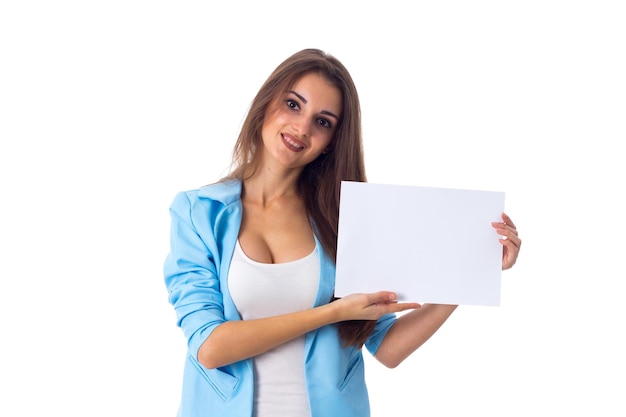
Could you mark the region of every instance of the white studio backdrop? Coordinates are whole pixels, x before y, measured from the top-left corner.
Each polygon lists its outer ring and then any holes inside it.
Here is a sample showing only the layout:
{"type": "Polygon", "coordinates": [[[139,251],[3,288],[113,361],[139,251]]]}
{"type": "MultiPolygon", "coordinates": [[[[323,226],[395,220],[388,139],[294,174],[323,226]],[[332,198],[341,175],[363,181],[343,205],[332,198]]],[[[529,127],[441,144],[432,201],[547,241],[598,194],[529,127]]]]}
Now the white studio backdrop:
{"type": "Polygon", "coordinates": [[[518,265],[503,274],[501,307],[460,307],[438,333],[400,367],[388,371],[365,354],[373,416],[404,415],[453,416],[589,415],[624,416],[624,299],[624,154],[626,98],[626,15],[620,1],[545,1],[339,2],[261,2],[61,1],[0,2],[0,178],[3,196],[0,208],[0,333],[0,416],[174,416],[178,405],[185,344],[166,296],[161,269],[168,248],[169,206],[175,192],[213,182],[226,172],[236,135],[254,94],[275,66],[292,53],[307,47],[321,48],[339,58],[351,72],[361,95],[368,177],[371,182],[506,191],[506,210],[517,224],[524,242],[518,265]]]}

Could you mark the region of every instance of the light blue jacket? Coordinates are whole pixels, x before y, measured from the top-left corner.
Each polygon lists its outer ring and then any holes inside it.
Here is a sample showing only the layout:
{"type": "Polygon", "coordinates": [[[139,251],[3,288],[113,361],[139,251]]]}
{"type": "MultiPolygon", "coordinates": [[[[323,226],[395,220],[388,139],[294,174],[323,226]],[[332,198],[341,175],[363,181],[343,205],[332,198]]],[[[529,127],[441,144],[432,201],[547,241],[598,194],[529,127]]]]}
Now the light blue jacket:
{"type": "MultiPolygon", "coordinates": [[[[177,313],[177,322],[188,341],[188,352],[184,370],[182,396],[178,417],[252,417],[254,377],[251,359],[241,361],[216,369],[207,369],[198,362],[197,355],[200,346],[217,326],[228,320],[241,320],[228,289],[228,273],[242,218],[241,185],[240,181],[228,181],[177,194],[170,208],[171,220],[171,249],[164,264],[164,275],[170,301],[177,313]]],[[[305,373],[312,417],[365,417],[370,415],[368,395],[364,378],[364,364],[361,350],[354,347],[342,347],[336,325],[327,325],[307,334],[305,344],[305,373]]],[[[335,271],[334,263],[324,254],[316,237],[320,263],[321,276],[315,306],[328,303],[333,295],[335,271]]],[[[373,355],[394,321],[394,314],[381,317],[365,346],[373,355]]]]}

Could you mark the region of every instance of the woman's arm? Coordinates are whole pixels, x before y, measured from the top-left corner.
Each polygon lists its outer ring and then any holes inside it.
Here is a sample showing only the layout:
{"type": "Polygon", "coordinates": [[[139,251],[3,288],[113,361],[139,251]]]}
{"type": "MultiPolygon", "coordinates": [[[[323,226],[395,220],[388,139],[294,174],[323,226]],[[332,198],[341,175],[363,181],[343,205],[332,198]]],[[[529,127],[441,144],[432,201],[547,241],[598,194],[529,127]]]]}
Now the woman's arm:
{"type": "Polygon", "coordinates": [[[398,318],[385,336],[381,345],[374,355],[376,359],[389,368],[394,368],[416,350],[433,335],[456,309],[457,305],[433,304],[425,304],[419,309],[408,313],[398,318]]]}
{"type": "Polygon", "coordinates": [[[376,320],[385,314],[394,313],[421,307],[416,303],[396,303],[396,294],[386,291],[369,294],[353,294],[328,304],[305,310],[262,319],[235,321],[228,321],[217,326],[201,346],[198,352],[198,361],[204,366],[210,369],[222,366],[258,355],[286,342],[325,325],[347,320],[376,320]]]}

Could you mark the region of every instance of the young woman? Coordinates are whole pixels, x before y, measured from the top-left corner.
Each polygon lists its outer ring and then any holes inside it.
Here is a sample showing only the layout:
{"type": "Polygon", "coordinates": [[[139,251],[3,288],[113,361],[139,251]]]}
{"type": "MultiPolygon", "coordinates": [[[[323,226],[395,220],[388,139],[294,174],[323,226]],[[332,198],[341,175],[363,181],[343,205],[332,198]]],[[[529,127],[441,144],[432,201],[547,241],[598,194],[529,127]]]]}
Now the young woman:
{"type": "MultiPolygon", "coordinates": [[[[362,152],[360,106],[356,88],[346,68],[335,58],[319,50],[307,49],[292,55],[274,70],[254,99],[234,149],[231,175],[214,184],[177,194],[171,206],[171,249],[164,266],[165,284],[188,344],[179,417],[221,416],[238,417],[316,416],[368,417],[369,403],[364,377],[362,345],[387,367],[397,366],[435,333],[457,307],[450,305],[423,305],[397,302],[395,293],[354,294],[340,299],[333,298],[340,184],[342,180],[366,181],[362,152]],[[411,310],[397,318],[394,313],[411,310]]],[[[516,260],[522,243],[510,218],[503,213],[502,221],[492,225],[503,238],[503,270],[512,267],[516,260]]]]}

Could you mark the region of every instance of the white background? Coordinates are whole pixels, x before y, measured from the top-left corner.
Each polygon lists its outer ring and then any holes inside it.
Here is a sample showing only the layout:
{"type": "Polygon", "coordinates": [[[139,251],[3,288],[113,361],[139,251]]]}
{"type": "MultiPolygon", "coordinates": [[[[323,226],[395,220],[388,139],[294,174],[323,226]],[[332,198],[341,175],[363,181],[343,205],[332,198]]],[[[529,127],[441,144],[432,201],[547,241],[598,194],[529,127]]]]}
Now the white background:
{"type": "Polygon", "coordinates": [[[168,247],[169,203],[177,191],[213,182],[226,172],[233,143],[252,97],[274,67],[293,52],[306,47],[321,48],[335,55],[350,69],[361,95],[368,174],[370,182],[506,191],[506,210],[517,224],[524,242],[517,266],[504,273],[501,307],[461,307],[428,343],[397,369],[387,370],[366,356],[373,417],[388,416],[399,410],[410,416],[625,415],[624,266],[624,144],[626,137],[626,15],[619,1],[440,1],[436,2],[246,1],[23,1],[0,2],[0,282],[0,416],[174,416],[178,402],[185,344],[166,296],[161,270],[168,247]]]}

